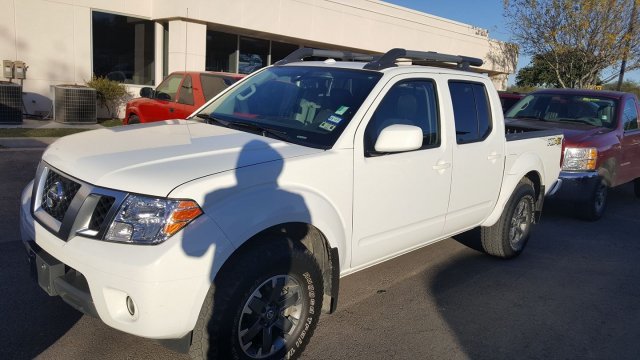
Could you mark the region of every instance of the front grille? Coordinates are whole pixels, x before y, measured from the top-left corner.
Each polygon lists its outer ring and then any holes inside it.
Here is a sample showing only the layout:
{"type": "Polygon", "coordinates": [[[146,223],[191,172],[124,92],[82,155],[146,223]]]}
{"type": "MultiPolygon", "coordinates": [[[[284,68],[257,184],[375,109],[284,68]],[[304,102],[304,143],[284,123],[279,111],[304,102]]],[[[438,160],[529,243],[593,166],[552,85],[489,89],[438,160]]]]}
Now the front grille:
{"type": "Polygon", "coordinates": [[[115,198],[110,196],[102,196],[98,202],[92,214],[91,219],[89,225],[89,230],[99,231],[109,211],[115,202],[115,198]]]}
{"type": "Polygon", "coordinates": [[[73,199],[81,186],[81,185],[65,177],[50,169],[49,168],[42,192],[41,206],[43,210],[61,223],[73,199]]]}

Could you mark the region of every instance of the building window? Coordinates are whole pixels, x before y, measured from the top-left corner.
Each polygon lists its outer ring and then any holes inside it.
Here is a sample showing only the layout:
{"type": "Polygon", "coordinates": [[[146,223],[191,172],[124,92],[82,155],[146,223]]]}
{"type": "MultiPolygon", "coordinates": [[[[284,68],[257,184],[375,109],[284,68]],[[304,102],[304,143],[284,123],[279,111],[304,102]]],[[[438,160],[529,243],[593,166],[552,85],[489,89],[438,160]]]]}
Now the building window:
{"type": "Polygon", "coordinates": [[[271,64],[283,59],[288,55],[299,48],[299,46],[294,44],[284,43],[280,42],[272,41],[271,46],[271,64]]]}
{"type": "Polygon", "coordinates": [[[248,74],[268,65],[269,45],[269,41],[267,40],[245,37],[240,37],[240,48],[238,72],[242,74],[248,74]]]}
{"type": "Polygon", "coordinates": [[[237,42],[237,35],[214,31],[207,31],[206,46],[206,51],[205,70],[210,71],[236,72],[237,62],[236,58],[237,42]]]}
{"type": "Polygon", "coordinates": [[[93,11],[92,16],[93,44],[93,71],[95,76],[103,77],[129,84],[154,85],[155,78],[154,53],[155,40],[154,35],[154,22],[137,18],[93,11]]]}

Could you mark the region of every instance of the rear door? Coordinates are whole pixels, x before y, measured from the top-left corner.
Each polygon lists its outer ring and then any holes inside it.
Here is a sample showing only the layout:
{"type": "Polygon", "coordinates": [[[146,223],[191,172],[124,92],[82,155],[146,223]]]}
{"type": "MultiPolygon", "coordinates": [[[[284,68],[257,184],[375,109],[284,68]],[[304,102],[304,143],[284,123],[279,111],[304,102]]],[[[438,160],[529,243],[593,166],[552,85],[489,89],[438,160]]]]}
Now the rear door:
{"type": "Polygon", "coordinates": [[[622,117],[623,137],[621,142],[622,148],[622,159],[620,162],[618,177],[617,176],[618,183],[625,183],[640,177],[640,125],[638,121],[638,108],[637,99],[630,97],[625,100],[622,117]]]}
{"type": "Polygon", "coordinates": [[[357,132],[354,147],[354,207],[353,212],[354,234],[352,261],[354,267],[378,261],[441,237],[448,204],[451,168],[451,145],[444,135],[447,131],[446,123],[440,119],[439,90],[434,79],[429,77],[417,77],[413,74],[395,78],[383,91],[365,117],[369,123],[363,122],[357,132]],[[374,148],[375,142],[382,129],[394,124],[401,124],[419,126],[423,131],[423,144],[420,150],[397,153],[377,153],[374,148]]]}
{"type": "Polygon", "coordinates": [[[503,177],[505,136],[502,124],[495,123],[502,120],[501,107],[497,99],[490,100],[489,91],[495,91],[480,80],[462,78],[448,81],[448,92],[452,106],[446,107],[453,110],[442,115],[447,117],[443,122],[455,124],[456,142],[453,146],[453,161],[451,191],[449,206],[444,233],[448,234],[477,225],[489,215],[494,207],[498,197],[503,177]]]}

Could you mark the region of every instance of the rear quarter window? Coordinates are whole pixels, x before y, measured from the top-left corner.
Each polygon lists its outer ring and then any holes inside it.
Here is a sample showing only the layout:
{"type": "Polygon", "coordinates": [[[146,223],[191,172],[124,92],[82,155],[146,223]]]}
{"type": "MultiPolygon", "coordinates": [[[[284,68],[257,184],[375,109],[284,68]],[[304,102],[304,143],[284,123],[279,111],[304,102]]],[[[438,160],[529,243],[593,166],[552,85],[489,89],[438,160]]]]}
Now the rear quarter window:
{"type": "Polygon", "coordinates": [[[206,101],[210,100],[234,82],[234,80],[224,77],[212,75],[205,74],[201,74],[201,79],[203,94],[206,101]]]}

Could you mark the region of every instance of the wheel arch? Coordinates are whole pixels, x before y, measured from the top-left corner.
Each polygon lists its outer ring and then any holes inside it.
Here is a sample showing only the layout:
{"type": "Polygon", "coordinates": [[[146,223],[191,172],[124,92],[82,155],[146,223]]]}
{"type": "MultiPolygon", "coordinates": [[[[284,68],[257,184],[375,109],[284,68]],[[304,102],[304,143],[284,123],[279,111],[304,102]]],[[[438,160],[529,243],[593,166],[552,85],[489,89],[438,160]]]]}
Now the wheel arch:
{"type": "Polygon", "coordinates": [[[505,169],[504,178],[499,196],[493,211],[480,226],[489,226],[493,225],[498,221],[518,183],[524,178],[528,179],[533,183],[537,201],[541,201],[544,197],[544,187],[546,187],[545,181],[544,166],[540,158],[534,154],[528,153],[521,156],[509,169],[505,169]]]}
{"type": "Polygon", "coordinates": [[[339,291],[339,283],[340,265],[339,252],[336,247],[332,247],[323,232],[319,229],[311,224],[300,222],[289,222],[271,226],[256,233],[240,245],[223,264],[216,276],[224,276],[225,269],[232,267],[237,259],[243,258],[245,254],[251,251],[258,245],[262,245],[266,241],[276,241],[280,239],[284,239],[289,242],[291,246],[304,246],[315,258],[322,272],[324,291],[323,312],[328,313],[332,313],[336,310],[339,291]]]}

